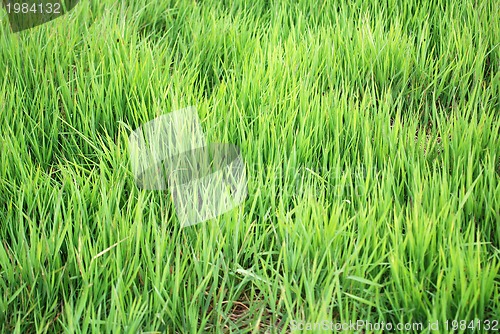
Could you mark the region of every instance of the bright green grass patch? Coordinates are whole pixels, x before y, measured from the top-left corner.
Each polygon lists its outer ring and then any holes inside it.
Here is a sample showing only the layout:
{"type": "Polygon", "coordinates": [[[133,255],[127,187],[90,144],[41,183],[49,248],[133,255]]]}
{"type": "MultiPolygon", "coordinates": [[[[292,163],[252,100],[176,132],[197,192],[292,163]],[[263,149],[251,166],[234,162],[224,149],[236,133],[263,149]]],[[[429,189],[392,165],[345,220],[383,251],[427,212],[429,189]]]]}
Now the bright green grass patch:
{"type": "Polygon", "coordinates": [[[271,1],[233,2],[215,1],[81,1],[69,15],[19,34],[10,34],[6,14],[0,11],[0,332],[29,332],[287,332],[298,322],[346,322],[359,320],[398,323],[439,321],[443,333],[445,320],[500,320],[500,112],[500,25],[495,1],[390,1],[388,8],[371,1],[271,1]],[[227,142],[239,145],[248,168],[249,196],[243,206],[213,220],[180,230],[169,192],[143,191],[135,186],[128,161],[127,136],[132,130],[156,116],[189,105],[197,105],[208,142],[227,142]]]}

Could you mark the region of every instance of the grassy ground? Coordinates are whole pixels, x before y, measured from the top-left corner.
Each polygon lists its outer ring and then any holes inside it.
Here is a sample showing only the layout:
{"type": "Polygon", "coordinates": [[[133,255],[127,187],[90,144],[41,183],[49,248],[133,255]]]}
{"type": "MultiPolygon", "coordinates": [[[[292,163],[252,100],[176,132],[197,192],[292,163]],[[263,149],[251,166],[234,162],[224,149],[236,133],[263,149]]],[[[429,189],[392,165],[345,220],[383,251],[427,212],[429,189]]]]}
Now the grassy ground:
{"type": "Polygon", "coordinates": [[[347,323],[358,320],[398,323],[423,323],[423,331],[414,326],[410,332],[428,333],[427,322],[439,321],[439,332],[452,331],[452,320],[472,321],[500,320],[500,20],[495,1],[392,1],[382,7],[375,1],[235,1],[107,1],[81,1],[69,15],[20,34],[10,33],[5,11],[0,12],[0,332],[39,332],[287,332],[313,322],[347,323]],[[141,190],[135,186],[128,159],[127,136],[133,129],[161,114],[195,104],[209,141],[239,144],[248,167],[249,195],[244,205],[216,219],[180,230],[169,193],[141,190]]]}

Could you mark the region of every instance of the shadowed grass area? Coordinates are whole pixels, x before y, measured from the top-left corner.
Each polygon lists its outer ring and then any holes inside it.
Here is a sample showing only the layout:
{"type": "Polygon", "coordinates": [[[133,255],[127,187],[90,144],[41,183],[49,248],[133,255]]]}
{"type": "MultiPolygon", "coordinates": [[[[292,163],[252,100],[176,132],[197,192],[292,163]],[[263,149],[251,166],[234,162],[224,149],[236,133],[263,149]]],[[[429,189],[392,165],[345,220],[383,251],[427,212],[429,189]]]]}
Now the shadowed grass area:
{"type": "MultiPolygon", "coordinates": [[[[439,321],[439,332],[483,332],[483,320],[500,320],[500,49],[500,23],[495,1],[390,1],[384,7],[374,1],[144,1],[82,1],[68,14],[37,28],[12,34],[4,10],[0,12],[0,332],[86,332],[286,333],[314,323],[338,324],[362,320],[373,323],[412,324],[411,333],[430,333],[427,323],[439,321]],[[247,167],[249,197],[242,206],[206,223],[180,229],[170,193],[137,189],[129,164],[127,138],[130,132],[156,116],[191,105],[197,106],[207,141],[238,144],[247,167]],[[453,320],[465,320],[468,328],[453,328],[453,320]]],[[[327,331],[322,326],[312,332],[327,331]]]]}

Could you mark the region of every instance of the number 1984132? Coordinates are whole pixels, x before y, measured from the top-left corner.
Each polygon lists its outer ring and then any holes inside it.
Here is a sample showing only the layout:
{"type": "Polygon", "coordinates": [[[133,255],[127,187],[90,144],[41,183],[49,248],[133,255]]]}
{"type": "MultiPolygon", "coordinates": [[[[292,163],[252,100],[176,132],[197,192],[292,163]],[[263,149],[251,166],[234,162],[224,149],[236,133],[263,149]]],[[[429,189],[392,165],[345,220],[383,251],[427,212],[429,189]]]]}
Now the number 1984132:
{"type": "Polygon", "coordinates": [[[34,4],[18,2],[13,3],[9,3],[5,4],[5,8],[10,15],[12,13],[17,14],[61,14],[61,3],[36,3],[34,4]]]}

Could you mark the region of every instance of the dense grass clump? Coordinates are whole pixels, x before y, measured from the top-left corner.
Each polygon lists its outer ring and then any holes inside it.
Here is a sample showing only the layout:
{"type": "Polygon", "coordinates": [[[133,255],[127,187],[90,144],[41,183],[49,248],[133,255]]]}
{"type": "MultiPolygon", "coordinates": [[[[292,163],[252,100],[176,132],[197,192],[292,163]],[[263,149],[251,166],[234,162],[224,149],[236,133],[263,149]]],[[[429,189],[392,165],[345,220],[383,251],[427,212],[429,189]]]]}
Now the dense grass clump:
{"type": "Polygon", "coordinates": [[[11,34],[6,13],[0,9],[0,332],[104,332],[288,332],[308,323],[347,323],[361,320],[373,323],[412,324],[410,332],[429,333],[428,323],[439,322],[439,332],[453,332],[453,320],[467,321],[467,328],[455,328],[459,332],[484,332],[484,320],[500,321],[500,23],[495,1],[442,0],[377,2],[373,1],[193,1],[82,1],[66,16],[18,34],[11,34]],[[247,164],[249,197],[242,206],[207,222],[180,230],[169,193],[137,189],[128,161],[127,134],[158,115],[195,104],[209,142],[237,143],[247,164]]]}

